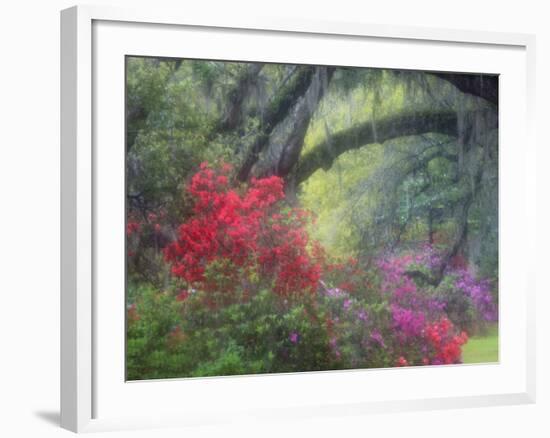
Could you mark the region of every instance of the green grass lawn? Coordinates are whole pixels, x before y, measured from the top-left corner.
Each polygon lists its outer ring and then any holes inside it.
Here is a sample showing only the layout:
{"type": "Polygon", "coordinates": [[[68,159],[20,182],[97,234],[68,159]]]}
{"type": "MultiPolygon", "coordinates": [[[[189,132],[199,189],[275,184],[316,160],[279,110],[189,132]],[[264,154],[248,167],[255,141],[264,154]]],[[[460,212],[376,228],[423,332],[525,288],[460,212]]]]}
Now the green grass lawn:
{"type": "Polygon", "coordinates": [[[462,355],[463,363],[479,363],[498,362],[498,326],[496,323],[494,326],[490,327],[487,333],[482,336],[477,336],[470,338],[464,346],[462,355]]]}

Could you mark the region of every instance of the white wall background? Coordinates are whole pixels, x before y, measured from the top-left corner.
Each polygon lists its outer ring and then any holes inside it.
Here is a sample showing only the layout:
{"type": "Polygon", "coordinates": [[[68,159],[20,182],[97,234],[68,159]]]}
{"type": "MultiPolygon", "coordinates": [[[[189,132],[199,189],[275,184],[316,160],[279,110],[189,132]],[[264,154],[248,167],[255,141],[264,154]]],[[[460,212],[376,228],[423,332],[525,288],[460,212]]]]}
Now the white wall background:
{"type": "MultiPolygon", "coordinates": [[[[71,435],[58,428],[59,382],[59,49],[59,10],[73,5],[73,1],[57,0],[28,0],[3,4],[0,16],[0,369],[0,437],[54,437],[71,435]]],[[[545,9],[545,2],[534,0],[515,2],[468,0],[393,0],[389,1],[347,0],[280,0],[267,2],[239,0],[224,1],[206,0],[199,2],[155,0],[154,6],[210,11],[214,10],[229,17],[244,13],[252,15],[272,15],[315,19],[351,21],[532,33],[537,34],[537,102],[539,202],[538,293],[538,400],[537,405],[337,418],[314,419],[270,425],[258,431],[258,425],[239,424],[223,427],[206,427],[192,429],[109,433],[108,437],[131,436],[155,437],[174,436],[307,437],[364,436],[409,437],[550,436],[549,319],[545,311],[550,305],[545,279],[548,270],[550,242],[547,224],[550,181],[550,154],[547,138],[543,136],[549,119],[550,47],[550,15],[545,9]]],[[[151,3],[141,0],[99,1],[95,4],[137,6],[151,3]]]]}

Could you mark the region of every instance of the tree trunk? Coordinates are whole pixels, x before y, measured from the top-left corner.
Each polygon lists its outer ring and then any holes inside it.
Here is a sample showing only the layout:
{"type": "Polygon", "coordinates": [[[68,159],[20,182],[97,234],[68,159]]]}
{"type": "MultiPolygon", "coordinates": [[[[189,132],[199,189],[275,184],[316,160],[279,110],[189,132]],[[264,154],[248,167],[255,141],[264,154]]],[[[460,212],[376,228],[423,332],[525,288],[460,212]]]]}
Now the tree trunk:
{"type": "Polygon", "coordinates": [[[269,104],[260,122],[260,130],[252,146],[238,171],[237,176],[240,181],[245,181],[250,177],[252,169],[269,141],[270,136],[277,125],[283,121],[291,110],[307,91],[311,83],[316,68],[307,66],[308,67],[301,67],[294,73],[290,79],[286,81],[269,104]]]}
{"type": "MultiPolygon", "coordinates": [[[[277,175],[283,177],[288,177],[298,161],[301,153],[307,131],[312,117],[325,93],[334,71],[332,67],[315,67],[315,71],[306,93],[298,99],[287,116],[273,131],[270,137],[265,151],[251,170],[251,174],[260,177],[271,175],[277,175]]],[[[287,179],[287,188],[292,185],[292,180],[287,179]]]]}

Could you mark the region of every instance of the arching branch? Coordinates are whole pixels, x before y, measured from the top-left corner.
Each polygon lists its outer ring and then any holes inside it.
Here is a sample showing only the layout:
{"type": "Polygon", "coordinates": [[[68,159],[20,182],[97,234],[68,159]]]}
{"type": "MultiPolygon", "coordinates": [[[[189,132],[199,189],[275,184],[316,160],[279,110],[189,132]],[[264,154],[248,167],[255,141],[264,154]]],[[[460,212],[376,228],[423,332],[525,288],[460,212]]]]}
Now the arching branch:
{"type": "MultiPolygon", "coordinates": [[[[458,115],[453,109],[446,111],[425,111],[414,113],[391,116],[376,121],[376,136],[372,121],[368,121],[348,129],[332,134],[330,148],[326,140],[314,147],[300,158],[296,168],[296,180],[298,184],[304,181],[320,168],[328,170],[338,156],[347,151],[359,148],[368,144],[377,143],[382,143],[389,140],[401,137],[431,133],[437,133],[458,137],[458,115]]],[[[491,111],[483,111],[483,117],[479,118],[485,122],[488,129],[498,128],[498,116],[491,111]]],[[[472,116],[471,120],[479,119],[472,116]]]]}

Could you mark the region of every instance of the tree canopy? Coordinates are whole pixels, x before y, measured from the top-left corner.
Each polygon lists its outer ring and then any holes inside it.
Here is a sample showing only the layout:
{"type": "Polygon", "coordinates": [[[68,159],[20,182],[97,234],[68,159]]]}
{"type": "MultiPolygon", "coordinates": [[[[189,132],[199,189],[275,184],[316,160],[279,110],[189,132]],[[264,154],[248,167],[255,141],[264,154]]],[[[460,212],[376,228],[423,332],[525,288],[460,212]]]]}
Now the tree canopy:
{"type": "MultiPolygon", "coordinates": [[[[284,177],[286,193],[314,212],[320,219],[312,232],[336,252],[363,255],[421,240],[447,242],[448,259],[459,254],[466,255],[481,268],[496,273],[498,178],[498,78],[494,76],[323,66],[271,64],[128,57],[126,140],[129,207],[135,214],[146,215],[149,211],[163,207],[175,218],[187,214],[189,207],[182,190],[191,170],[203,161],[223,160],[235,166],[237,180],[244,182],[256,177],[275,175],[284,177]]],[[[438,282],[437,273],[429,281],[438,282]]]]}

